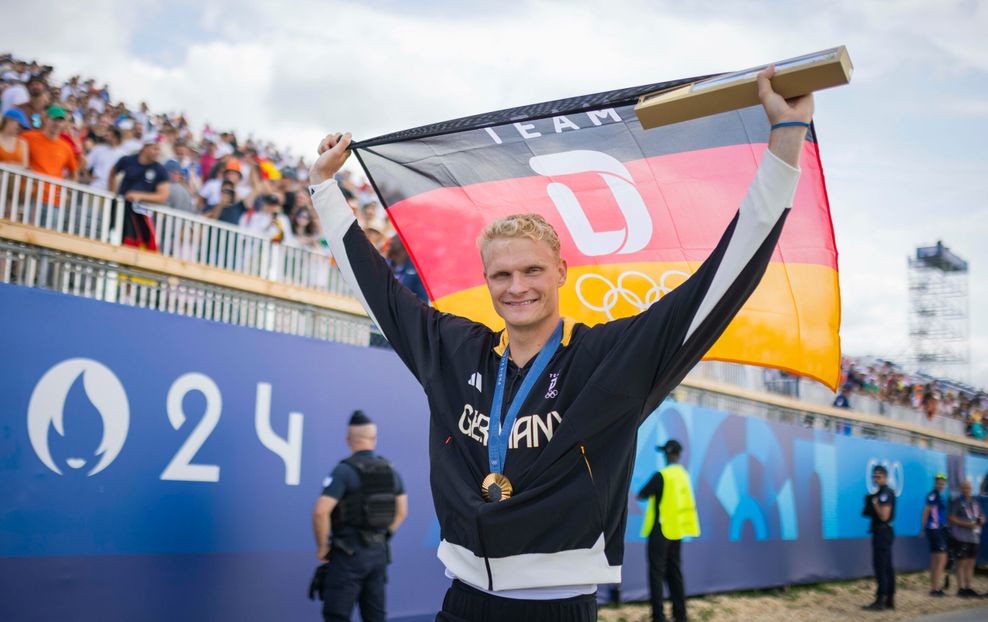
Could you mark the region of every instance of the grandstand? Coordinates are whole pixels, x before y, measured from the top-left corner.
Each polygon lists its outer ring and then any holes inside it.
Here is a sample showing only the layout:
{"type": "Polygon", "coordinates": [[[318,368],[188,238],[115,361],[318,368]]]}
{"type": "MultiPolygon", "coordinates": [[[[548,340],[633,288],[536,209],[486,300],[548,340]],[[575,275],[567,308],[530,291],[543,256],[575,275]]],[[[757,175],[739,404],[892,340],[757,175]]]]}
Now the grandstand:
{"type": "MultiPolygon", "coordinates": [[[[301,409],[291,399],[305,401],[305,442],[286,434],[274,459],[230,441],[218,448],[201,439],[199,462],[216,461],[215,479],[183,480],[183,488],[165,489],[168,477],[155,471],[152,482],[106,480],[110,490],[135,492],[136,506],[123,509],[119,500],[82,501],[82,492],[71,492],[74,525],[45,513],[60,480],[38,463],[28,444],[13,441],[2,483],[6,536],[0,536],[0,578],[17,591],[33,593],[60,559],[73,583],[70,593],[98,592],[121,618],[140,610],[141,594],[123,596],[113,587],[147,571],[154,575],[162,619],[199,619],[205,609],[220,618],[264,619],[244,614],[260,609],[282,617],[312,615],[315,610],[302,596],[311,564],[306,550],[305,515],[332,457],[339,457],[340,414],[367,402],[380,411],[410,408],[419,419],[416,425],[391,412],[382,418],[400,469],[418,476],[409,487],[416,513],[397,545],[391,597],[400,620],[427,614],[442,572],[431,555],[439,534],[431,514],[424,458],[400,454],[396,437],[412,438],[424,449],[424,401],[388,350],[377,348],[373,324],[343,282],[321,238],[305,192],[306,162],[275,146],[207,128],[195,133],[185,114],[159,114],[118,103],[94,81],[75,77],[58,84],[40,64],[24,63],[45,86],[48,104],[61,103],[71,121],[63,132],[81,165],[61,177],[7,163],[0,164],[0,291],[6,322],[58,321],[61,313],[78,313],[34,348],[14,329],[3,339],[6,350],[33,362],[15,371],[18,361],[6,357],[4,419],[1,429],[20,429],[38,370],[75,357],[115,360],[122,384],[159,400],[139,413],[132,393],[131,428],[140,429],[139,417],[171,422],[144,435],[175,433],[184,421],[165,386],[143,378],[183,375],[221,378],[225,425],[248,421],[246,437],[265,426],[286,429],[286,417],[259,419],[260,384],[275,386],[274,411],[301,409]],[[100,186],[93,164],[113,128],[125,129],[131,140],[157,135],[164,163],[175,162],[179,185],[202,205],[202,209],[130,202],[100,186]],[[237,189],[247,202],[276,195],[291,230],[252,227],[214,217],[207,184],[221,180],[234,162],[242,169],[237,189]],[[212,498],[202,482],[235,481],[241,469],[255,479],[271,507],[239,506],[234,494],[254,493],[253,483],[212,498]],[[147,216],[154,243],[141,249],[125,243],[125,221],[135,209],[147,216]],[[122,536],[112,530],[128,519],[159,533],[122,536]],[[233,605],[222,598],[243,591],[244,581],[269,587],[233,605]],[[393,396],[374,390],[383,376],[399,378],[393,396]],[[329,386],[330,374],[343,374],[353,387],[329,386]],[[283,461],[285,477],[254,476],[256,468],[279,474],[283,461]],[[273,526],[298,533],[269,536],[273,526]]],[[[919,495],[929,472],[950,469],[951,477],[981,481],[988,469],[988,448],[981,425],[988,403],[985,392],[946,379],[923,376],[881,359],[845,359],[842,383],[851,392],[851,408],[834,408],[835,394],[819,384],[772,370],[721,362],[702,362],[642,428],[636,483],[655,467],[651,442],[682,436],[725,460],[700,476],[699,500],[724,508],[714,524],[732,535],[689,547],[696,559],[749,555],[761,544],[772,551],[763,574],[702,576],[699,562],[688,567],[690,589],[702,591],[763,587],[869,573],[866,553],[853,540],[864,536],[857,505],[865,489],[857,469],[888,461],[902,494],[919,495]],[[834,556],[806,569],[791,562],[795,544],[814,550],[832,547],[834,556]]],[[[632,507],[624,595],[631,598],[645,594],[640,511],[632,507]]],[[[346,176],[340,180],[366,228],[391,233],[385,215],[375,215],[376,197],[365,182],[346,176]]],[[[905,538],[897,552],[900,565],[918,570],[926,561],[921,541],[905,538]]],[[[28,606],[0,602],[0,619],[18,619],[28,606]]],[[[93,476],[73,479],[79,491],[96,495],[93,476]]],[[[28,99],[15,106],[38,106],[45,98],[28,90],[28,99]]],[[[55,602],[48,613],[67,611],[55,602]]]]}

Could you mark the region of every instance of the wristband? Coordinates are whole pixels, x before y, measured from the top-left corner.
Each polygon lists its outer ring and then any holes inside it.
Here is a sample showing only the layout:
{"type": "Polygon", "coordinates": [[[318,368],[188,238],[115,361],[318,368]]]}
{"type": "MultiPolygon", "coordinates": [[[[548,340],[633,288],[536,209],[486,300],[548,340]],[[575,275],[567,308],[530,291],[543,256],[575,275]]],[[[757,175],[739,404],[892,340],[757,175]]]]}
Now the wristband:
{"type": "Polygon", "coordinates": [[[795,121],[789,122],[783,122],[772,125],[770,129],[773,130],[784,127],[796,126],[805,128],[806,130],[810,129],[810,123],[801,122],[795,121]]]}

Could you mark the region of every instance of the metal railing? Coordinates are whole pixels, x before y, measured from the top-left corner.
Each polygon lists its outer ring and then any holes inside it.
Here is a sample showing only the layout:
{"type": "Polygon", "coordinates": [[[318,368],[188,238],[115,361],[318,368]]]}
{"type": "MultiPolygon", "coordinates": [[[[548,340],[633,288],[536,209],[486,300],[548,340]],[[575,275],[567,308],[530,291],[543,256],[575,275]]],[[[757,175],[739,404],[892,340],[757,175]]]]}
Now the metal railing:
{"type": "Polygon", "coordinates": [[[89,258],[16,243],[0,239],[0,283],[12,283],[131,306],[266,330],[362,346],[370,345],[371,320],[322,308],[268,297],[170,276],[135,270],[89,258]]]}
{"type": "MultiPolygon", "coordinates": [[[[351,293],[326,249],[273,242],[266,237],[231,224],[159,205],[140,204],[139,208],[148,214],[153,226],[156,245],[162,255],[298,286],[345,296],[351,293]]],[[[120,197],[82,185],[29,172],[22,169],[0,164],[0,218],[118,245],[122,243],[124,200],[120,197]]]]}
{"type": "Polygon", "coordinates": [[[112,244],[120,245],[122,238],[123,200],[109,193],[92,189],[88,186],[40,175],[18,168],[0,164],[0,218],[112,244]]]}

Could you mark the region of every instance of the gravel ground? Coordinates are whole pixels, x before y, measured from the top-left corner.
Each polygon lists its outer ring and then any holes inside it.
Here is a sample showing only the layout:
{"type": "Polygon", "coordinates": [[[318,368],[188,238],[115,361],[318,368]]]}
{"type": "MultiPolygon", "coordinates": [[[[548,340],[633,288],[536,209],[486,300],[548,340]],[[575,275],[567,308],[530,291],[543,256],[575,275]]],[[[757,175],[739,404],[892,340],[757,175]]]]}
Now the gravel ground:
{"type": "MultiPolygon", "coordinates": [[[[924,615],[962,609],[988,606],[988,599],[972,599],[956,597],[956,580],[951,578],[952,587],[946,598],[933,598],[928,595],[929,587],[928,575],[924,573],[898,574],[897,581],[896,610],[883,612],[863,612],[860,607],[873,601],[874,581],[870,579],[801,586],[784,589],[705,596],[687,599],[687,607],[690,620],[694,622],[786,622],[790,621],[831,622],[844,622],[850,620],[872,620],[879,622],[910,619],[924,615]]],[[[649,622],[650,614],[647,604],[627,604],[620,607],[607,606],[600,609],[599,622],[649,622]]],[[[975,575],[973,588],[980,593],[988,592],[988,576],[975,575]]],[[[672,611],[667,603],[667,615],[672,611]]]]}

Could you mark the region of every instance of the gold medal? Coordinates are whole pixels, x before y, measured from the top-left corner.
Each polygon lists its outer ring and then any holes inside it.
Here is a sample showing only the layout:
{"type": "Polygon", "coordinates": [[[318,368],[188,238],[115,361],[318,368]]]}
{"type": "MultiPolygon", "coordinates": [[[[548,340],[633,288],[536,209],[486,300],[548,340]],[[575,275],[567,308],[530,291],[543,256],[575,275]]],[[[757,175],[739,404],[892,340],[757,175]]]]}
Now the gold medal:
{"type": "Polygon", "coordinates": [[[495,502],[502,501],[509,498],[512,494],[512,485],[508,478],[502,474],[498,473],[490,473],[484,479],[481,486],[484,499],[489,502],[495,502]]]}

